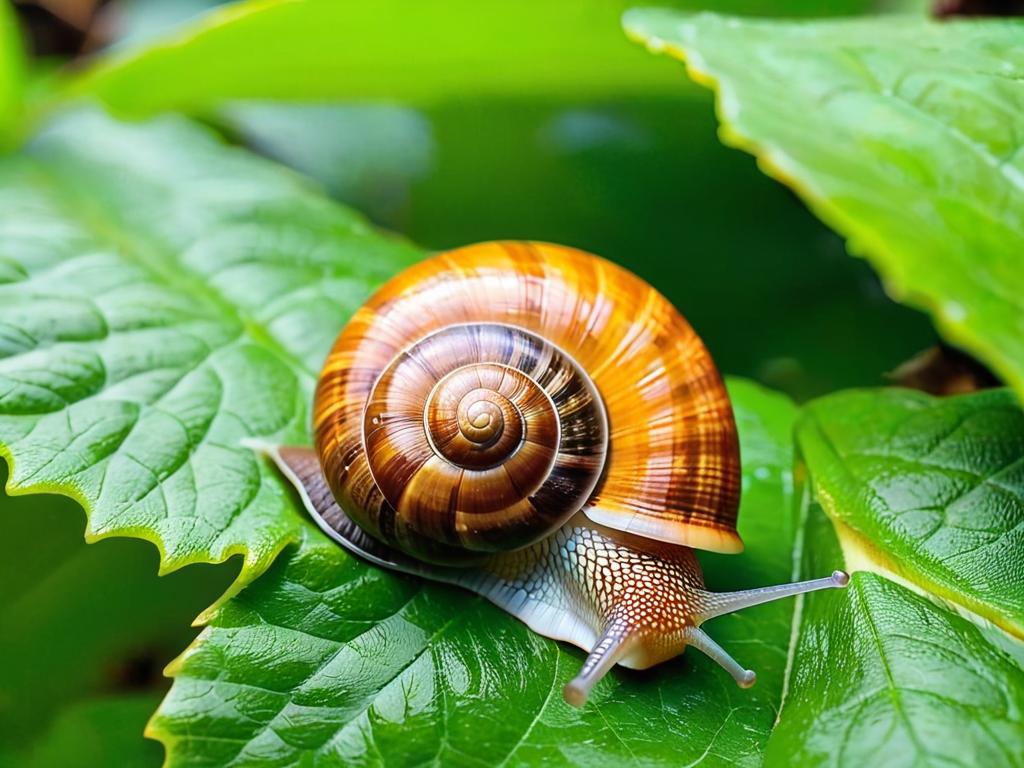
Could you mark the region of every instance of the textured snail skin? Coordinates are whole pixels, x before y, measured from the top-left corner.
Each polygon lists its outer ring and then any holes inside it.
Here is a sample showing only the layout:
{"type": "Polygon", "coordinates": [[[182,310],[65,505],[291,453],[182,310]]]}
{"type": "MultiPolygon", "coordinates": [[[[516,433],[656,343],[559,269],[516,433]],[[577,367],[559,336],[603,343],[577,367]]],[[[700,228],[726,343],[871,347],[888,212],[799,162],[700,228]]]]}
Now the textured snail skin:
{"type": "Polygon", "coordinates": [[[735,529],[739,490],[739,451],[734,420],[725,388],[705,346],[665,297],[635,275],[602,259],[576,250],[548,244],[506,242],[481,244],[438,255],[407,270],[388,283],[356,313],[340,335],[324,367],[313,406],[316,443],[327,480],[345,513],[374,537],[413,556],[436,563],[473,562],[482,554],[520,547],[548,536],[582,507],[593,522],[638,536],[723,552],[737,552],[743,547],[735,529]],[[482,433],[500,420],[511,433],[526,423],[525,442],[482,434],[494,461],[467,464],[445,454],[445,438],[468,439],[476,420],[482,433]],[[467,391],[467,381],[444,380],[461,368],[479,367],[489,377],[495,364],[527,373],[516,399],[495,392],[493,380],[467,391]],[[482,345],[463,347],[458,329],[490,328],[482,345]],[[539,384],[556,407],[558,426],[537,390],[539,384]],[[556,429],[560,432],[555,458],[545,463],[556,429]],[[576,375],[575,391],[561,390],[563,377],[576,375]],[[460,413],[459,398],[476,392],[460,413]]]}

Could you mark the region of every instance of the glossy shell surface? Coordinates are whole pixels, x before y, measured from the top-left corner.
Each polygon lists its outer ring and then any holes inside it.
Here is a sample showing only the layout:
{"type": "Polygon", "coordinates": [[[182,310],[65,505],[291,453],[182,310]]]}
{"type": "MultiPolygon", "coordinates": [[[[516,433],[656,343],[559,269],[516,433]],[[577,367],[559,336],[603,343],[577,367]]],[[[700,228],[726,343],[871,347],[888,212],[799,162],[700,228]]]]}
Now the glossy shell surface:
{"type": "Polygon", "coordinates": [[[739,491],[739,452],[734,420],[724,386],[708,352],[690,326],[663,296],[635,275],[600,258],[569,248],[540,243],[482,243],[442,254],[415,265],[389,282],[351,318],[328,358],[317,391],[313,414],[317,446],[324,473],[339,504],[367,533],[412,555],[439,562],[455,562],[470,555],[521,547],[551,533],[581,507],[589,518],[610,528],[657,540],[728,553],[743,548],[735,530],[739,491]]]}

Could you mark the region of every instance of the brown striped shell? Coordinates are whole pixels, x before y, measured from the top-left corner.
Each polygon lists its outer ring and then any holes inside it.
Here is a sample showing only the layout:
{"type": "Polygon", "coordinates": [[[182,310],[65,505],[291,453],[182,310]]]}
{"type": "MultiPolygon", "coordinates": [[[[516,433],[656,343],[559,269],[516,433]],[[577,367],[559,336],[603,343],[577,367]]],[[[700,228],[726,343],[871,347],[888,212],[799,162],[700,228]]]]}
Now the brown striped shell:
{"type": "Polygon", "coordinates": [[[366,533],[413,556],[439,564],[467,562],[489,553],[523,547],[550,535],[581,508],[596,523],[652,539],[722,552],[736,552],[743,548],[735,529],[739,492],[739,450],[734,420],[725,388],[706,348],[686,321],[662,295],[635,275],[605,260],[574,249],[541,243],[495,242],[466,247],[429,258],[393,278],[356,313],[340,335],[324,367],[313,406],[316,441],[322,467],[338,504],[366,533]]]}

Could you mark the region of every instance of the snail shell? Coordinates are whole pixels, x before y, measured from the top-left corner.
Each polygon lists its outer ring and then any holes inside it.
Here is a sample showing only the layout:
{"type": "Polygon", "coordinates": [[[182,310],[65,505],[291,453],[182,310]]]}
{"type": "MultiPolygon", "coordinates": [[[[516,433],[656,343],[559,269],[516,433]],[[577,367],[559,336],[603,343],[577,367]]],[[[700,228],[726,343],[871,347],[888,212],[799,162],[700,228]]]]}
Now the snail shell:
{"type": "Polygon", "coordinates": [[[575,644],[590,653],[579,674],[564,688],[567,702],[582,706],[594,684],[616,663],[640,669],[665,661],[692,644],[720,664],[744,687],[754,684],[754,673],[740,666],[699,627],[702,621],[743,607],[807,591],[846,585],[848,577],[839,570],[828,578],[726,594],[706,591],[693,547],[734,554],[743,548],[736,527],[740,479],[738,436],[727,392],[705,346],[674,307],[646,282],[614,264],[574,249],[538,243],[484,243],[435,256],[399,274],[358,310],[340,335],[325,364],[313,404],[316,448],[280,447],[266,450],[296,487],[319,526],[349,550],[377,565],[462,586],[484,596],[543,635],[575,644]]]}
{"type": "Polygon", "coordinates": [[[686,321],[662,295],[638,277],[609,262],[569,248],[531,243],[486,243],[435,256],[397,276],[358,311],[340,335],[324,367],[313,406],[316,443],[327,480],[345,513],[375,538],[421,560],[455,564],[480,555],[520,548],[550,535],[581,508],[593,522],[648,538],[722,552],[737,552],[743,547],[735,529],[739,492],[739,451],[734,419],[726,390],[705,346],[686,321]]]}

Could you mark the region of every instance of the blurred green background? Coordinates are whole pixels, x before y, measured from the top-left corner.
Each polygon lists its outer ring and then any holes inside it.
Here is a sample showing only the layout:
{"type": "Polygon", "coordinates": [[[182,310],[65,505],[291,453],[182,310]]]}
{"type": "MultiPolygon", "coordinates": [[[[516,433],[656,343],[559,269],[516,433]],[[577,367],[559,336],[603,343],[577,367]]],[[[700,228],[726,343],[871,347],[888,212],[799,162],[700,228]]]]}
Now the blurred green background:
{"type": "MultiPolygon", "coordinates": [[[[84,513],[73,500],[55,496],[0,497],[4,534],[0,539],[0,766],[116,766],[159,765],[163,748],[140,737],[143,726],[169,685],[161,670],[198,632],[189,625],[197,614],[224,592],[239,569],[234,563],[223,566],[197,565],[161,578],[157,576],[159,561],[155,547],[139,540],[118,538],[87,545],[83,539],[84,513]]],[[[0,461],[0,483],[8,476],[0,461]]]]}
{"type": "MultiPolygon", "coordinates": [[[[651,66],[672,69],[679,78],[678,94],[601,101],[519,97],[450,100],[422,110],[399,104],[230,103],[201,117],[234,141],[294,167],[336,197],[419,244],[440,249],[486,239],[523,238],[556,241],[598,253],[633,269],[665,293],[701,334],[724,373],[750,377],[802,400],[843,387],[884,384],[886,372],[937,340],[926,317],[891,301],[868,264],[847,255],[842,241],[810,214],[789,191],[759,173],[753,158],[720,145],[710,93],[688,83],[681,66],[635,49],[651,66]]],[[[238,565],[197,566],[160,578],[155,548],[136,540],[110,540],[87,546],[82,539],[84,515],[71,500],[39,496],[0,500],[5,529],[0,553],[0,765],[159,765],[161,747],[138,736],[168,685],[160,671],[196,634],[189,622],[230,585],[238,565]]],[[[16,3],[41,90],[53,68],[106,47],[137,45],[213,5],[199,0],[16,3]]],[[[716,10],[772,15],[888,11],[886,2],[764,2],[716,3],[716,10]]],[[[606,33],[630,46],[617,25],[606,33]]],[[[890,4],[920,10],[923,3],[890,4]]]]}

